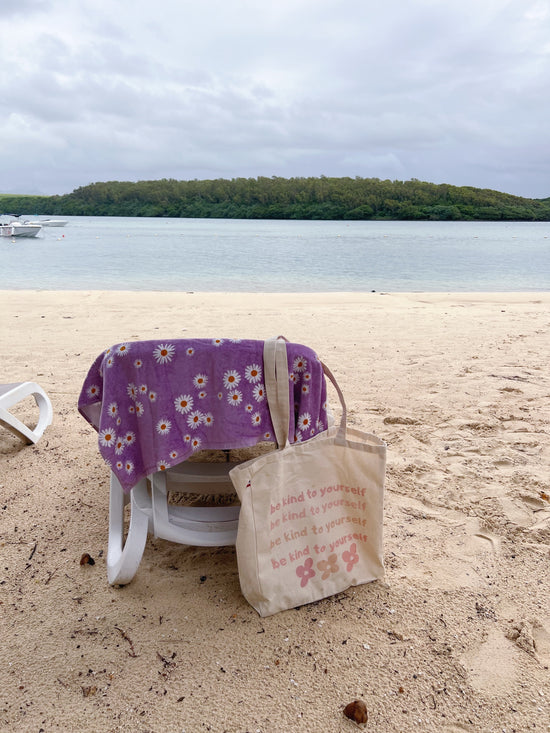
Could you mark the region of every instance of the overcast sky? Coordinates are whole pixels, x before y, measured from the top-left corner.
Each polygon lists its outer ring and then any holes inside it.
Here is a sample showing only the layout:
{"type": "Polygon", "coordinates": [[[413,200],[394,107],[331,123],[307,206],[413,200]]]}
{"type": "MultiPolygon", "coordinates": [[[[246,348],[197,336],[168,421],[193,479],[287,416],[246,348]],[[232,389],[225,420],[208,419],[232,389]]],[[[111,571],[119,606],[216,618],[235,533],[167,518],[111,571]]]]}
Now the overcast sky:
{"type": "Polygon", "coordinates": [[[550,196],[550,0],[0,0],[0,193],[62,194],[96,181],[291,176],[355,176],[469,185],[538,198],[550,196]]]}

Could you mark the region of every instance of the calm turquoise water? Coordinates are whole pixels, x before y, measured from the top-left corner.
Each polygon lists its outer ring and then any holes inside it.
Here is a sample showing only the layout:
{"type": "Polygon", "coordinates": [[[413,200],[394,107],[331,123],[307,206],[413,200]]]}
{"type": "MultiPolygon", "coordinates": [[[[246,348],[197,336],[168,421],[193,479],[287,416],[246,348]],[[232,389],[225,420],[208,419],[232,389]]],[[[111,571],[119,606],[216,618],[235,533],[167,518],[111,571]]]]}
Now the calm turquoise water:
{"type": "Polygon", "coordinates": [[[550,223],[434,222],[327,222],[78,217],[70,217],[65,228],[44,228],[37,239],[0,239],[0,267],[3,289],[97,289],[120,290],[281,292],[366,291],[550,291],[550,223]]]}

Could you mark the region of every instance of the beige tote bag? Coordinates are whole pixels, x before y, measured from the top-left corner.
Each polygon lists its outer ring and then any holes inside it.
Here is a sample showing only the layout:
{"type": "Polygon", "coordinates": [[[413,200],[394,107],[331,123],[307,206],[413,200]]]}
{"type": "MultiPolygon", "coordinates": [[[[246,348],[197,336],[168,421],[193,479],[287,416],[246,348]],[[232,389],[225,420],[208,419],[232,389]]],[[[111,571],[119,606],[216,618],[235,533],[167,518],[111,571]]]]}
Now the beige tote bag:
{"type": "Polygon", "coordinates": [[[241,589],[245,597],[262,617],[321,599],[358,585],[383,577],[383,498],[386,452],[386,445],[376,436],[346,427],[346,407],[342,393],[329,369],[323,365],[325,373],[337,390],[342,406],[341,423],[305,442],[292,444],[288,442],[289,410],[289,376],[285,341],[282,337],[264,342],[264,371],[268,401],[279,449],[246,462],[231,470],[230,475],[241,502],[236,548],[241,589]]]}

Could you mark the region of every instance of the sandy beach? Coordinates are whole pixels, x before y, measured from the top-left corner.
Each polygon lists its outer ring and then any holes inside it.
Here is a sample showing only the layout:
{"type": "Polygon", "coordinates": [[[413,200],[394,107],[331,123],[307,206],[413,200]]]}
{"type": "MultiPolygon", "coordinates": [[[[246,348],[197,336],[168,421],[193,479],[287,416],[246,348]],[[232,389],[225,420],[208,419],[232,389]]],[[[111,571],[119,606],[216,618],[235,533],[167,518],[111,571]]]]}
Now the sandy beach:
{"type": "MultiPolygon", "coordinates": [[[[217,733],[372,731],[377,733],[550,731],[550,375],[550,293],[444,294],[237,294],[0,291],[1,382],[36,381],[50,394],[55,420],[36,446],[25,446],[6,430],[0,429],[1,550],[0,729],[10,731],[217,733]],[[106,346],[126,340],[204,337],[265,338],[279,334],[312,347],[334,372],[347,399],[350,425],[379,435],[388,445],[385,516],[385,580],[352,589],[314,604],[261,619],[240,593],[234,548],[192,548],[149,538],[136,578],[123,588],[109,586],[106,579],[109,473],[98,452],[96,434],[77,412],[77,397],[91,363],[106,346]],[[369,719],[361,728],[344,717],[343,708],[355,698],[366,703],[369,719]],[[79,565],[86,551],[96,564],[79,565]]],[[[19,408],[18,415],[30,421],[35,413],[32,400],[19,408]]]]}

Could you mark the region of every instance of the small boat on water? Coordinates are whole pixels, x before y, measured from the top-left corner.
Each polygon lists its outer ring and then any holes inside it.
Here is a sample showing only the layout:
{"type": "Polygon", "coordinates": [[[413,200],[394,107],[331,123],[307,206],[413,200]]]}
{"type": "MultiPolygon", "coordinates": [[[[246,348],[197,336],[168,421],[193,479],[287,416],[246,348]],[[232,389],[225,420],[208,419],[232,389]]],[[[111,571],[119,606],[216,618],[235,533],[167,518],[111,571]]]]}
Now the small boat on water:
{"type": "Polygon", "coordinates": [[[8,223],[0,223],[0,236],[7,237],[34,237],[41,231],[42,227],[40,224],[27,222],[12,221],[8,223]]]}
{"type": "Polygon", "coordinates": [[[67,220],[57,219],[43,219],[45,220],[40,220],[28,223],[39,224],[40,226],[47,227],[61,227],[65,226],[68,222],[67,220]]]}

